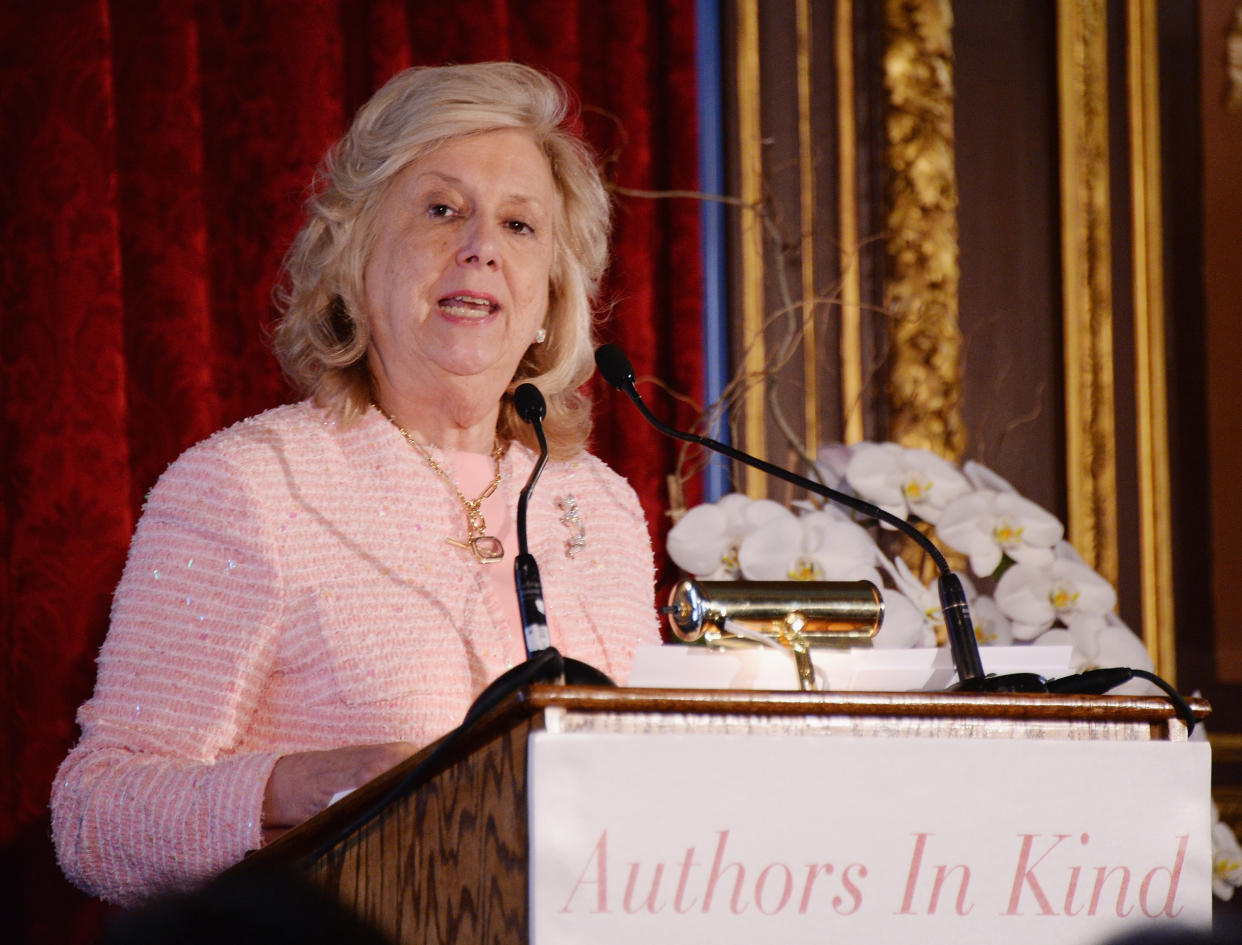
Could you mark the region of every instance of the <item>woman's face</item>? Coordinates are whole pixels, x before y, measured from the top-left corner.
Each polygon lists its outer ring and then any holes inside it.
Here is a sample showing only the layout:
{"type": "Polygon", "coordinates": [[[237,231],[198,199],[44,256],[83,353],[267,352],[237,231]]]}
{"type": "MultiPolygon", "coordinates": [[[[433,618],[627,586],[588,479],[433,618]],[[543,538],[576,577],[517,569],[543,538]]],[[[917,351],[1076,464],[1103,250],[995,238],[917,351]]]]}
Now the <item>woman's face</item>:
{"type": "Polygon", "coordinates": [[[556,195],[548,161],[529,136],[520,130],[498,130],[452,141],[411,163],[396,176],[377,210],[375,225],[376,241],[365,269],[365,293],[371,325],[370,362],[383,390],[428,392],[443,384],[469,378],[477,380],[479,395],[498,399],[547,316],[556,195]]]}

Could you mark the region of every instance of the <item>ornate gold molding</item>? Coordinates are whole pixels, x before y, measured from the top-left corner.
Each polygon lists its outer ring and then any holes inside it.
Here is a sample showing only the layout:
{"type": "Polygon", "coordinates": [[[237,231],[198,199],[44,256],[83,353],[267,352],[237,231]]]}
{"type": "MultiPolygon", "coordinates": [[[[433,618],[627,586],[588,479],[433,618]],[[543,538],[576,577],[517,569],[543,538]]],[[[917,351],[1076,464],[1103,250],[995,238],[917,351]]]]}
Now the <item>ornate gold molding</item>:
{"type": "Polygon", "coordinates": [[[857,136],[856,127],[853,34],[853,0],[836,0],[834,34],[836,73],[838,155],[839,259],[841,291],[839,356],[843,431],[844,443],[855,443],[865,438],[862,405],[863,380],[861,326],[861,274],[859,262],[857,136]]]}
{"type": "Polygon", "coordinates": [[[956,211],[958,200],[954,161],[951,11],[948,0],[929,0],[915,6],[902,0],[885,0],[887,47],[884,59],[884,80],[891,106],[885,126],[891,176],[886,238],[889,268],[885,289],[885,306],[891,318],[892,362],[889,393],[892,412],[889,438],[903,444],[931,449],[955,461],[964,453],[966,435],[959,408],[961,393],[961,336],[957,320],[959,272],[956,211]]]}
{"type": "Polygon", "coordinates": [[[1115,585],[1118,579],[1117,521],[1109,180],[1106,0],[1057,0],[1057,22],[1061,184],[1062,247],[1068,522],[1069,540],[1095,570],[1115,585]]]}
{"type": "MultiPolygon", "coordinates": [[[[763,163],[760,106],[760,68],[758,0],[737,0],[737,67],[738,147],[741,197],[744,205],[740,225],[741,308],[744,351],[742,360],[745,377],[749,380],[760,379],[760,383],[748,384],[744,398],[743,450],[762,458],[767,455],[764,386],[762,379],[766,372],[766,349],[764,335],[764,248],[762,223],[758,211],[763,198],[763,163]]],[[[747,467],[742,471],[745,493],[757,499],[766,496],[766,476],[747,467]]]]}
{"type": "Polygon", "coordinates": [[[1136,421],[1143,634],[1159,675],[1175,683],[1176,655],[1174,629],[1174,599],[1166,363],[1162,199],[1159,108],[1159,70],[1155,0],[1127,0],[1127,66],[1130,143],[1134,280],[1134,326],[1136,357],[1136,421]]]}
{"type": "Polygon", "coordinates": [[[809,0],[797,0],[796,9],[799,174],[800,232],[800,284],[802,303],[802,341],[804,392],[803,402],[804,442],[807,453],[815,457],[819,448],[819,374],[817,333],[815,319],[818,297],[815,275],[816,168],[812,122],[812,26],[809,0]]]}

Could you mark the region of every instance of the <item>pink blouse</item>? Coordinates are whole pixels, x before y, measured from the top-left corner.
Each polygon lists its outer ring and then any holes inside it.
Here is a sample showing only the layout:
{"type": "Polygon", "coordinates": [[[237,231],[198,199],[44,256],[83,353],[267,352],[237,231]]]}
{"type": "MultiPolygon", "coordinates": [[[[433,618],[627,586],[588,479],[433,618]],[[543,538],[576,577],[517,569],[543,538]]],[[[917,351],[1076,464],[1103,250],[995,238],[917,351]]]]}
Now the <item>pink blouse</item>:
{"type": "MultiPolygon", "coordinates": [[[[274,763],[282,754],[400,739],[423,745],[456,726],[472,700],[493,678],[526,656],[514,609],[502,594],[510,586],[516,540],[506,542],[506,561],[481,566],[445,538],[463,538],[466,524],[459,500],[394,428],[374,410],[348,430],[308,402],[275,409],[224,430],[185,453],[151,491],[113,604],[112,623],[99,657],[95,695],[78,711],[82,737],[55,777],[52,796],[53,833],[62,869],[85,891],[128,905],[168,888],[185,887],[236,862],[261,843],[263,790],[274,763]],[[483,569],[501,568],[509,583],[483,569]]],[[[588,454],[547,466],[527,510],[531,550],[540,565],[552,642],[561,651],[625,681],[637,646],[659,639],[653,602],[653,556],[643,515],[629,484],[588,454]]],[[[513,513],[535,456],[513,444],[501,462],[502,481],[485,510],[491,532],[513,513]]],[[[436,454],[451,469],[454,455],[436,454]]]]}

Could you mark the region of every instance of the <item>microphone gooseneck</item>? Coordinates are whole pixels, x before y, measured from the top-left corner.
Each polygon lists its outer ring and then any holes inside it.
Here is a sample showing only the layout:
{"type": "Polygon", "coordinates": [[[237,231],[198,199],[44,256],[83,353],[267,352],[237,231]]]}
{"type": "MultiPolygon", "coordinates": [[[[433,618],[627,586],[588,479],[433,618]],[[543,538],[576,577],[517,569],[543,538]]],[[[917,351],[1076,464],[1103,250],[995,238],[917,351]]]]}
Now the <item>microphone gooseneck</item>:
{"type": "Polygon", "coordinates": [[[527,511],[530,495],[547,461],[548,449],[542,421],[547,412],[543,396],[535,385],[523,382],[514,393],[515,406],[520,418],[531,425],[535,433],[540,449],[538,458],[519,496],[517,518],[519,551],[514,560],[515,583],[525,644],[528,657],[550,647],[550,638],[546,621],[546,610],[537,563],[529,551],[527,528],[527,511]]]}
{"type": "Polygon", "coordinates": [[[519,496],[517,525],[518,531],[519,549],[522,554],[528,554],[526,518],[529,497],[547,462],[548,450],[542,422],[546,414],[546,403],[539,389],[531,383],[522,383],[516,390],[514,396],[515,407],[520,418],[533,427],[540,449],[536,464],[519,496]]]}
{"type": "Polygon", "coordinates": [[[938,588],[951,652],[958,678],[955,688],[964,691],[1040,691],[1043,687],[1043,679],[1037,675],[1025,673],[990,677],[985,675],[961,580],[950,568],[944,555],[933,542],[907,521],[869,502],[835,490],[707,437],[669,427],[653,414],[637,391],[634,372],[626,355],[616,345],[605,345],[596,350],[596,363],[604,377],[610,384],[629,396],[649,423],[666,435],[699,445],[892,526],[915,541],[932,559],[940,573],[938,588]]]}

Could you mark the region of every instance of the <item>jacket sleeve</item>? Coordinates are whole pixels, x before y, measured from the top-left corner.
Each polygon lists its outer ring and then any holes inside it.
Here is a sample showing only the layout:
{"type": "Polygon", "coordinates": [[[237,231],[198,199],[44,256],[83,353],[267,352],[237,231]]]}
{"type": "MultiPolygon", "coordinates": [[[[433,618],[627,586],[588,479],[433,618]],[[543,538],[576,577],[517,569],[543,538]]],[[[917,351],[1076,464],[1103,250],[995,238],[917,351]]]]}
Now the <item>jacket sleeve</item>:
{"type": "Polygon", "coordinates": [[[51,802],[54,839],[61,866],[72,882],[92,893],[128,906],[167,889],[183,888],[234,863],[261,844],[263,790],[279,752],[233,753],[274,663],[282,601],[279,560],[264,510],[240,472],[208,444],[191,450],[169,468],[150,495],[132,543],[124,574],[114,599],[109,631],[100,653],[95,694],[78,712],[81,738],[63,762],[54,781],[51,802]]]}

